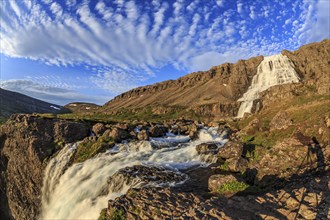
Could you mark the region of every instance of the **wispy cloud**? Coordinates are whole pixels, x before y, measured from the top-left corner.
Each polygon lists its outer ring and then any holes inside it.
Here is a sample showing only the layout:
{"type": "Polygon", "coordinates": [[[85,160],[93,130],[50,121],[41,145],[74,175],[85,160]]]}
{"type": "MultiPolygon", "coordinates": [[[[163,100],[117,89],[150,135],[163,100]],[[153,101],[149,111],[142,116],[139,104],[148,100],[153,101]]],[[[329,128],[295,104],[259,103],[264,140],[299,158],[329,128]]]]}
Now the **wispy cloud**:
{"type": "Polygon", "coordinates": [[[17,80],[13,79],[14,80],[8,80],[0,82],[0,87],[11,91],[15,91],[35,98],[48,102],[56,104],[63,105],[73,102],[81,101],[82,102],[94,102],[99,104],[103,104],[108,101],[110,97],[91,96],[83,95],[73,90],[53,86],[45,84],[41,84],[31,80],[20,80],[22,79],[17,80]]]}
{"type": "Polygon", "coordinates": [[[212,65],[216,65],[226,61],[233,61],[255,55],[276,53],[285,48],[292,49],[311,41],[317,41],[329,36],[329,1],[305,1],[301,2],[279,1],[239,1],[234,4],[230,1],[221,0],[203,1],[189,1],[177,0],[171,4],[166,1],[149,0],[140,5],[134,0],[129,1],[117,0],[112,2],[108,1],[75,0],[61,1],[47,0],[39,1],[33,0],[17,1],[3,0],[1,6],[1,52],[12,57],[22,57],[40,61],[53,65],[63,66],[68,65],[86,65],[91,69],[93,74],[90,78],[98,87],[107,89],[115,93],[119,93],[139,84],[144,80],[154,76],[153,72],[167,65],[188,71],[208,69],[212,65]]]}

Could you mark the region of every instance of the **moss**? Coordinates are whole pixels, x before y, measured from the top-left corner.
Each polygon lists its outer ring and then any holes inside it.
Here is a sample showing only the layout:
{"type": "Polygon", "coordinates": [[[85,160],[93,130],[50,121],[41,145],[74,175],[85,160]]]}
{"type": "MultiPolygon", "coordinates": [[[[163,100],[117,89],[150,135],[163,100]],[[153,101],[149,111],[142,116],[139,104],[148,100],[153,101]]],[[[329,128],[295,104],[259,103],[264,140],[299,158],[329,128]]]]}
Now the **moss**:
{"type": "Polygon", "coordinates": [[[126,218],[125,214],[123,210],[114,208],[114,209],[113,213],[110,217],[111,220],[126,220],[126,218]]]}
{"type": "Polygon", "coordinates": [[[227,183],[223,185],[222,185],[217,188],[217,192],[222,194],[225,193],[233,193],[245,190],[246,189],[250,186],[249,185],[243,182],[236,181],[232,181],[227,183]]]}
{"type": "Polygon", "coordinates": [[[103,209],[101,212],[99,217],[98,220],[111,220],[110,216],[107,214],[107,209],[103,209]]]}
{"type": "Polygon", "coordinates": [[[219,166],[219,170],[220,169],[224,171],[228,171],[229,170],[229,166],[228,162],[224,162],[223,164],[219,166]]]}
{"type": "Polygon", "coordinates": [[[91,158],[99,153],[105,152],[110,146],[114,144],[113,140],[110,138],[101,137],[96,141],[88,141],[82,142],[78,145],[77,150],[74,157],[73,163],[83,162],[90,158],[91,158]]]}

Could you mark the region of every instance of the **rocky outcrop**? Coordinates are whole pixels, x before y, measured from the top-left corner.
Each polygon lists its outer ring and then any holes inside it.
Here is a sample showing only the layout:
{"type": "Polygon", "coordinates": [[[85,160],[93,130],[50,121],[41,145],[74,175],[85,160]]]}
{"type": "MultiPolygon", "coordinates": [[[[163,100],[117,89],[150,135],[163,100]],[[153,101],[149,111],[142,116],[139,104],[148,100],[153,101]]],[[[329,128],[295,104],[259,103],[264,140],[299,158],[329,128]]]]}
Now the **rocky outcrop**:
{"type": "Polygon", "coordinates": [[[124,186],[128,186],[131,188],[139,188],[147,186],[163,186],[177,184],[186,180],[186,175],[159,167],[146,166],[140,165],[135,165],[137,166],[123,168],[117,172],[112,176],[108,179],[109,189],[113,192],[118,192],[123,189],[124,186]]]}
{"type": "Polygon", "coordinates": [[[16,219],[36,219],[38,215],[41,201],[41,191],[43,175],[43,161],[57,151],[59,147],[54,142],[61,142],[68,143],[80,140],[89,135],[89,126],[81,123],[58,120],[46,119],[38,117],[34,117],[27,115],[13,115],[8,122],[0,127],[0,133],[1,181],[0,179],[1,187],[0,196],[2,201],[0,205],[1,209],[5,211],[4,216],[10,216],[16,219]]]}
{"type": "Polygon", "coordinates": [[[315,88],[319,94],[329,94],[330,90],[329,84],[330,82],[330,74],[329,76],[330,68],[330,40],[326,39],[318,43],[313,43],[305,45],[301,47],[296,51],[292,52],[286,50],[281,53],[289,57],[293,62],[295,66],[296,71],[304,80],[307,84],[315,88]]]}
{"type": "MultiPolygon", "coordinates": [[[[266,192],[260,192],[256,194],[249,194],[244,196],[236,195],[229,198],[218,196],[207,197],[173,188],[164,188],[132,189],[125,195],[118,198],[113,201],[109,201],[107,209],[102,212],[102,219],[113,219],[116,215],[126,219],[225,219],[306,219],[325,219],[329,218],[329,193],[328,189],[329,175],[324,173],[314,176],[302,176],[285,182],[283,187],[279,189],[266,192]]],[[[244,191],[248,192],[249,188],[244,191]]]]}

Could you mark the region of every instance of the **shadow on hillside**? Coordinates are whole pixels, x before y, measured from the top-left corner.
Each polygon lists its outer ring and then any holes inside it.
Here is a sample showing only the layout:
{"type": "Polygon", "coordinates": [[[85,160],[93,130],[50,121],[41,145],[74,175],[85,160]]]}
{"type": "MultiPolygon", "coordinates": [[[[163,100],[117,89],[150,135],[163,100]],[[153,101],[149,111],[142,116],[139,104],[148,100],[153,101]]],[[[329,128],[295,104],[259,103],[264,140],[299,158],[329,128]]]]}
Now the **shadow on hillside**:
{"type": "Polygon", "coordinates": [[[326,170],[326,164],[322,150],[317,140],[313,137],[313,143],[309,145],[308,152],[294,175],[288,179],[280,178],[274,175],[267,175],[258,181],[256,177],[259,172],[255,169],[247,170],[246,180],[251,186],[244,190],[227,199],[226,205],[236,206],[237,213],[229,209],[223,209],[226,215],[234,219],[242,219],[239,213],[244,214],[245,211],[255,213],[254,219],[267,219],[270,217],[277,219],[305,219],[306,217],[314,219],[327,219],[329,210],[330,193],[328,189],[329,176],[330,172],[326,170]],[[310,164],[312,154],[316,155],[317,159],[317,168],[306,169],[303,173],[303,164],[310,164]],[[306,209],[312,210],[312,213],[306,209]]]}

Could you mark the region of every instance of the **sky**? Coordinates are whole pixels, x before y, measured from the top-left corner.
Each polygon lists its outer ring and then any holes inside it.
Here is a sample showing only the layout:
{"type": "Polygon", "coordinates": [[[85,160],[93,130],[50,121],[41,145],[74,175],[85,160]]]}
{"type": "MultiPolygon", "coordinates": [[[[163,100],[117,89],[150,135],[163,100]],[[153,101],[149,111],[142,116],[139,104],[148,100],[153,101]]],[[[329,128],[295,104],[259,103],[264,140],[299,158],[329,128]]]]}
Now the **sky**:
{"type": "Polygon", "coordinates": [[[307,43],[319,41],[330,37],[330,0],[324,0],[243,0],[121,0],[0,0],[0,41],[1,75],[0,88],[18,92],[56,104],[64,105],[68,103],[77,101],[103,104],[121,93],[136,87],[171,79],[175,79],[194,71],[202,71],[225,62],[234,62],[254,56],[278,54],[282,49],[295,50],[307,43]]]}

